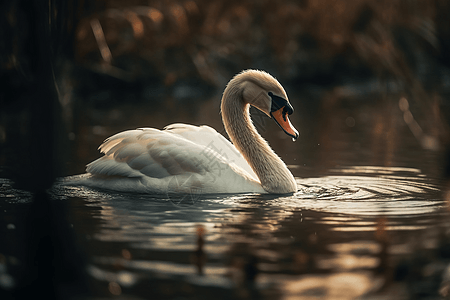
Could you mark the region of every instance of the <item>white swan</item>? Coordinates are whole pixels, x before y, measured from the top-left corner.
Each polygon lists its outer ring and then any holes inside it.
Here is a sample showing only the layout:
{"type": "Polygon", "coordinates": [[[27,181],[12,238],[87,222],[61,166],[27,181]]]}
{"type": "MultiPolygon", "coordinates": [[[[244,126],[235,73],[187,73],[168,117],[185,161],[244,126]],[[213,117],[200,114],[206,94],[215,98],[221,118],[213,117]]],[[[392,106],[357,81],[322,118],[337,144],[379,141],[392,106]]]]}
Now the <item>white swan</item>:
{"type": "Polygon", "coordinates": [[[276,155],[263,138],[259,135],[250,118],[249,106],[252,105],[273,118],[282,129],[295,140],[299,136],[287,117],[294,111],[283,88],[277,80],[264,71],[248,70],[235,76],[228,84],[222,97],[221,110],[224,126],[233,144],[210,127],[181,124],[170,125],[161,130],[150,128],[144,128],[122,132],[107,139],[98,149],[105,155],[86,166],[89,174],[77,183],[98,188],[120,191],[152,193],[245,193],[249,192],[282,194],[295,192],[297,187],[294,177],[280,158],[276,155]]]}

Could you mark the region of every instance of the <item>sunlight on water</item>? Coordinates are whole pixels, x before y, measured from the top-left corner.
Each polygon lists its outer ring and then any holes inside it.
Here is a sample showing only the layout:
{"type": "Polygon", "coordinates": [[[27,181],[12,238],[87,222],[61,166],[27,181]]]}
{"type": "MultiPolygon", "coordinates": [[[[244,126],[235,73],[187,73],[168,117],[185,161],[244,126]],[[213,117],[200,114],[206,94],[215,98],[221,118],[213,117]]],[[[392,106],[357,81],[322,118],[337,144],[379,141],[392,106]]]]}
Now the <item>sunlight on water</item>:
{"type": "Polygon", "coordinates": [[[300,277],[300,279],[286,278],[282,281],[285,292],[285,299],[294,299],[298,300],[309,299],[353,299],[365,293],[372,286],[371,279],[367,274],[343,273],[337,273],[339,274],[325,275],[321,275],[300,277]]]}
{"type": "MultiPolygon", "coordinates": [[[[224,256],[230,248],[226,242],[230,236],[234,243],[252,243],[259,246],[269,241],[275,242],[282,241],[277,235],[285,223],[298,218],[298,212],[307,211],[327,213],[314,221],[315,226],[327,226],[330,232],[338,232],[373,233],[379,230],[378,218],[382,216],[401,217],[411,217],[431,214],[441,208],[443,204],[439,197],[439,188],[430,180],[421,174],[420,170],[408,168],[362,167],[354,167],[331,171],[334,175],[316,178],[298,178],[299,190],[293,196],[261,195],[256,194],[230,195],[204,195],[194,202],[181,204],[175,199],[161,195],[135,195],[96,191],[83,188],[66,187],[62,192],[65,197],[82,196],[88,201],[87,205],[100,206],[101,210],[93,217],[102,220],[103,224],[92,236],[101,242],[127,242],[134,248],[159,252],[170,251],[192,251],[195,238],[196,226],[201,223],[207,232],[205,251],[216,257],[224,256]],[[261,237],[257,239],[242,234],[241,229],[231,224],[247,224],[251,225],[251,232],[261,237]],[[260,216],[255,219],[255,212],[260,216]]],[[[321,267],[327,269],[331,266],[347,269],[349,265],[372,267],[377,261],[372,259],[361,261],[349,258],[347,254],[341,254],[331,260],[322,260],[321,267]]],[[[430,222],[405,222],[392,219],[387,220],[383,230],[390,231],[410,231],[426,229],[430,222]]],[[[299,222],[303,222],[302,213],[299,222]]]]}
{"type": "Polygon", "coordinates": [[[221,202],[236,206],[242,204],[242,199],[248,198],[261,199],[267,198],[267,205],[274,207],[295,208],[309,209],[335,213],[366,215],[406,215],[425,214],[435,211],[441,207],[443,203],[440,199],[440,189],[429,179],[423,176],[418,169],[407,168],[367,167],[354,167],[333,171],[342,174],[317,178],[298,178],[299,191],[292,197],[244,196],[226,198],[221,202]]]}
{"type": "MultiPolygon", "coordinates": [[[[366,216],[411,216],[432,213],[443,206],[438,186],[422,174],[419,169],[394,167],[359,167],[331,170],[336,175],[314,178],[297,178],[298,192],[291,196],[249,194],[233,195],[204,195],[192,203],[179,204],[173,197],[143,195],[117,194],[80,188],[67,188],[72,195],[85,196],[90,200],[102,199],[102,211],[98,217],[108,222],[112,228],[119,227],[133,230],[134,232],[151,230],[156,234],[164,234],[167,242],[170,235],[173,242],[177,241],[177,235],[192,233],[189,223],[196,220],[202,222],[210,229],[212,222],[218,219],[239,222],[252,214],[254,208],[270,210],[269,218],[273,224],[265,223],[263,230],[276,229],[276,223],[289,217],[296,209],[319,211],[334,214],[327,220],[322,220],[323,224],[345,225],[348,231],[355,227],[359,230],[373,230],[374,225],[358,218],[352,219],[351,215],[366,216]],[[133,221],[132,225],[121,225],[122,221],[128,224],[131,218],[133,221]],[[121,216],[118,212],[128,210],[127,215],[121,216]],[[188,223],[183,222],[187,216],[191,219],[188,223]],[[151,224],[165,222],[156,227],[151,224]],[[349,216],[342,218],[341,213],[349,216]],[[131,203],[128,198],[133,198],[131,203]],[[153,222],[148,222],[149,217],[153,222]]],[[[130,241],[134,239],[133,235],[122,236],[113,230],[110,235],[108,229],[102,229],[103,238],[121,239],[130,241]]]]}
{"type": "MultiPolygon", "coordinates": [[[[75,221],[74,230],[88,233],[88,244],[95,242],[97,246],[92,248],[88,273],[97,280],[105,283],[111,294],[124,295],[125,289],[170,279],[175,285],[179,282],[198,288],[212,288],[234,292],[241,287],[253,257],[257,259],[255,269],[258,275],[255,283],[258,291],[266,291],[277,287],[285,299],[353,299],[380,285],[380,279],[374,276],[372,271],[384,266],[387,255],[408,255],[414,249],[403,239],[409,232],[415,237],[440,222],[440,209],[444,206],[439,185],[414,168],[370,167],[349,167],[331,170],[327,176],[312,178],[297,178],[298,191],[290,196],[250,194],[230,195],[202,195],[193,201],[181,202],[172,195],[149,195],[120,193],[92,190],[87,188],[55,186],[54,192],[55,198],[73,201],[83,201],[92,216],[91,226],[75,221]],[[399,233],[403,242],[387,246],[386,242],[399,233]]],[[[423,240],[430,247],[438,244],[432,235],[423,240]]]]}

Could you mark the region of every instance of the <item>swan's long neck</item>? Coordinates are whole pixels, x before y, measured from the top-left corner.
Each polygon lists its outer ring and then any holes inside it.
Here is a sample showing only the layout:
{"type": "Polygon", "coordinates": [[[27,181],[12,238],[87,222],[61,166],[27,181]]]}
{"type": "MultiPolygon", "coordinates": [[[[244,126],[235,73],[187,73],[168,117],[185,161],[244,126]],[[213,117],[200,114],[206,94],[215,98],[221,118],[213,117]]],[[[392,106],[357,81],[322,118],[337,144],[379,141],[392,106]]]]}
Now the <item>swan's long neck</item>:
{"type": "Polygon", "coordinates": [[[229,84],[226,89],[222,98],[221,109],[224,126],[231,140],[237,149],[240,151],[259,178],[262,186],[268,193],[290,193],[295,192],[297,188],[295,180],[293,176],[284,163],[274,152],[263,138],[258,133],[251,120],[249,110],[250,105],[244,102],[242,98],[242,91],[237,86],[229,84]]]}

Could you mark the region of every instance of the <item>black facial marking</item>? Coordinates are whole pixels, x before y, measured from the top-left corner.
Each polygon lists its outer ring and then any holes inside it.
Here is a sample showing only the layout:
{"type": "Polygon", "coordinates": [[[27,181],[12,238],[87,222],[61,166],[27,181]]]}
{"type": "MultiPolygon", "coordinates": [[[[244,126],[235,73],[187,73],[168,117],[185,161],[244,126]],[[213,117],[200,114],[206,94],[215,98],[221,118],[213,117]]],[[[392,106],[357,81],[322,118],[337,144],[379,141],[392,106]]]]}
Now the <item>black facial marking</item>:
{"type": "Polygon", "coordinates": [[[286,122],[286,118],[285,115],[287,114],[291,115],[292,114],[294,110],[290,103],[286,100],[280,97],[275,95],[271,92],[268,93],[268,94],[272,99],[271,112],[273,112],[283,108],[283,117],[286,122]]]}

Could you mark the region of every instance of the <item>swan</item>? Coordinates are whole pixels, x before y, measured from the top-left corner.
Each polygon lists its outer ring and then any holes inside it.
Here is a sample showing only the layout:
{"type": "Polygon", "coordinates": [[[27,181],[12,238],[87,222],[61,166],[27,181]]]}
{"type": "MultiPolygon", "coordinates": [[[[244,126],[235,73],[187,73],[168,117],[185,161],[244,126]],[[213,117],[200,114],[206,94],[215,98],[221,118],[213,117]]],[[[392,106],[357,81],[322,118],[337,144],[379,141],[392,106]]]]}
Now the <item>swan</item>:
{"type": "Polygon", "coordinates": [[[78,184],[96,188],[126,192],[151,193],[188,193],[192,194],[223,193],[265,193],[282,194],[293,193],[297,191],[295,178],[284,163],[257,131],[251,120],[249,110],[250,104],[270,117],[295,141],[299,135],[287,116],[293,114],[293,108],[289,102],[285,90],[275,78],[266,72],[257,70],[244,70],[230,80],[224,91],[221,103],[221,113],[224,126],[232,143],[211,127],[182,124],[172,124],[161,130],[150,128],[143,128],[121,132],[108,138],[98,148],[104,156],[88,164],[85,176],[78,180],[78,184]]]}

